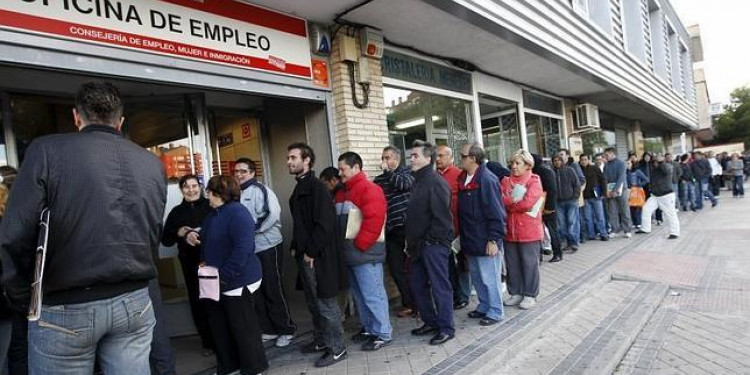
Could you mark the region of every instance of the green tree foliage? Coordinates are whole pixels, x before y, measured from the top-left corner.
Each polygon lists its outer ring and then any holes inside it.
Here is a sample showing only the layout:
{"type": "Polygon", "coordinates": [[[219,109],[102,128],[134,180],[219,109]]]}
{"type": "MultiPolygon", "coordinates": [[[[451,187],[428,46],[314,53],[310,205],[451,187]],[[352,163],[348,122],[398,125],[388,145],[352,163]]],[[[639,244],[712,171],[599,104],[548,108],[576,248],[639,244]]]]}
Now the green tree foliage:
{"type": "Polygon", "coordinates": [[[715,140],[718,143],[723,143],[744,142],[746,146],[750,146],[750,87],[744,86],[734,90],[731,94],[731,104],[725,107],[725,111],[716,119],[715,128],[716,133],[715,140]]]}

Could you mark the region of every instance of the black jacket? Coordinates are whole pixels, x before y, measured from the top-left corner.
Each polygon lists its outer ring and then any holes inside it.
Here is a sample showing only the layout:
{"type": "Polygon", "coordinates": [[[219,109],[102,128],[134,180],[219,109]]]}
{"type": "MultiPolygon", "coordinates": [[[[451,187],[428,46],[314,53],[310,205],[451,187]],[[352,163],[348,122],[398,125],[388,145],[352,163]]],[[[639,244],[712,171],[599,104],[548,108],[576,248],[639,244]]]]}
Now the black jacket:
{"type": "Polygon", "coordinates": [[[401,166],[394,171],[387,171],[376,177],[373,182],[381,187],[385,195],[387,202],[387,214],[386,229],[389,231],[399,228],[403,228],[406,218],[406,208],[408,204],[411,189],[414,182],[414,178],[407,167],[401,166]]]}
{"type": "Polygon", "coordinates": [[[551,168],[544,165],[541,157],[537,154],[533,154],[534,162],[534,166],[532,172],[540,177],[543,191],[546,192],[545,206],[543,210],[551,212],[555,211],[557,206],[557,197],[558,191],[557,180],[554,172],[551,168]]]}
{"type": "Polygon", "coordinates": [[[599,168],[592,164],[589,164],[588,166],[582,169],[585,179],[586,185],[583,192],[584,199],[601,198],[605,195],[604,193],[606,189],[606,181],[602,172],[599,168]]]}
{"type": "Polygon", "coordinates": [[[671,163],[663,162],[653,162],[651,168],[651,194],[655,196],[663,196],[670,193],[673,193],[672,183],[673,177],[673,167],[671,163]]]}
{"type": "Polygon", "coordinates": [[[580,192],[580,182],[574,169],[566,165],[562,165],[560,169],[555,169],[555,173],[557,180],[558,191],[557,200],[560,201],[566,201],[576,199],[578,199],[580,192]]]}
{"type": "Polygon", "coordinates": [[[415,182],[412,188],[411,195],[407,211],[408,220],[405,230],[407,246],[412,261],[419,259],[422,249],[427,246],[435,244],[442,244],[449,247],[454,237],[452,216],[450,208],[451,194],[450,185],[429,165],[413,173],[415,177],[415,182]]]}
{"type": "Polygon", "coordinates": [[[694,179],[698,180],[711,177],[712,171],[710,164],[707,159],[703,158],[703,159],[693,161],[691,164],[691,169],[693,173],[694,179]]]}
{"type": "Polygon", "coordinates": [[[190,256],[198,260],[200,251],[200,245],[195,247],[188,244],[185,238],[177,236],[179,229],[184,226],[195,228],[201,227],[204,220],[211,211],[208,199],[202,197],[193,202],[188,202],[184,200],[180,205],[174,207],[165,221],[163,233],[161,241],[164,246],[170,246],[177,244],[180,257],[190,256]]]}
{"type": "Polygon", "coordinates": [[[317,278],[317,292],[319,298],[331,298],[336,296],[340,290],[344,290],[348,287],[345,264],[341,248],[344,234],[336,230],[336,214],[332,198],[327,187],[311,171],[297,178],[297,183],[289,201],[293,222],[293,237],[290,249],[294,249],[299,260],[305,254],[316,260],[314,264],[317,278]]]}
{"type": "Polygon", "coordinates": [[[161,236],[162,222],[166,198],[166,178],[159,159],[141,147],[122,137],[112,126],[88,125],[80,133],[51,135],[37,139],[30,146],[15,182],[6,215],[0,227],[0,253],[3,269],[2,279],[7,285],[10,297],[17,304],[28,303],[29,277],[33,269],[39,213],[45,206],[50,208],[50,231],[43,286],[43,303],[51,305],[89,302],[112,297],[147,286],[149,280],[156,276],[154,261],[161,236]]]}
{"type": "Polygon", "coordinates": [[[679,165],[682,171],[682,173],[680,179],[681,181],[692,182],[694,181],[694,178],[692,170],[690,164],[681,162],[679,165]]]}

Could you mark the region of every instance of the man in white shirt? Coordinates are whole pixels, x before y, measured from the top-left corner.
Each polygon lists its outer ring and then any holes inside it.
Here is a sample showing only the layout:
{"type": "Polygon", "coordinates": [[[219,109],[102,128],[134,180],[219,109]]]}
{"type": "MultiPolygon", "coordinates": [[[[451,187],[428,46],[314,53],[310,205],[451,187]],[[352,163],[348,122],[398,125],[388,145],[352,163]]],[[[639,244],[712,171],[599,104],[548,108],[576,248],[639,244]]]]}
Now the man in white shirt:
{"type": "Polygon", "coordinates": [[[711,177],[709,181],[709,186],[714,196],[718,197],[720,192],[720,186],[723,173],[723,169],[721,165],[716,158],[714,151],[709,151],[707,154],[707,159],[711,167],[711,177]]]}

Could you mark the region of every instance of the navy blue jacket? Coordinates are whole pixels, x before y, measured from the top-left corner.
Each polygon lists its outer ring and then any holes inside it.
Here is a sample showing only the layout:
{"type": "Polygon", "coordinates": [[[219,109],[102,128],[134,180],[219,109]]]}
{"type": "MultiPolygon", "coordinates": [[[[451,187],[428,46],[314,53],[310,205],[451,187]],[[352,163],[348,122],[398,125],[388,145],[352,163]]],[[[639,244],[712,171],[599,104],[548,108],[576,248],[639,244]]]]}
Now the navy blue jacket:
{"type": "Polygon", "coordinates": [[[238,202],[228,202],[210,212],[204,221],[200,232],[202,245],[202,260],[209,266],[219,268],[219,276],[222,292],[228,291],[252,284],[260,280],[262,276],[260,262],[255,254],[254,221],[248,210],[238,202]]]}
{"type": "Polygon", "coordinates": [[[460,186],[458,201],[459,228],[461,239],[461,251],[468,255],[475,256],[486,256],[486,245],[489,240],[495,240],[499,244],[504,238],[506,225],[505,224],[506,212],[501,200],[499,180],[493,173],[488,173],[486,167],[481,165],[468,185],[464,184],[466,177],[466,172],[462,172],[459,178],[460,186]]]}

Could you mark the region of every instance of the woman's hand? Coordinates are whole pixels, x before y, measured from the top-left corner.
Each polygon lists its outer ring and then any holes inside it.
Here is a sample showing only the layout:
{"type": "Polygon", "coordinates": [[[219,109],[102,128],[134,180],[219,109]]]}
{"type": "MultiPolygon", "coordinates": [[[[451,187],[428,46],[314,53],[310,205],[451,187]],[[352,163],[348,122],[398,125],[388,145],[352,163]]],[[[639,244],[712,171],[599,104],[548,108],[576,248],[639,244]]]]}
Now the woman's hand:
{"type": "Polygon", "coordinates": [[[183,226],[178,230],[177,235],[178,237],[182,238],[186,236],[193,228],[187,226],[183,226]]]}
{"type": "Polygon", "coordinates": [[[201,236],[197,233],[199,232],[191,231],[186,236],[186,241],[189,245],[193,246],[197,246],[201,244],[200,237],[201,236]]]}

